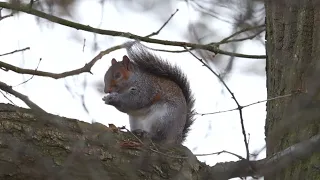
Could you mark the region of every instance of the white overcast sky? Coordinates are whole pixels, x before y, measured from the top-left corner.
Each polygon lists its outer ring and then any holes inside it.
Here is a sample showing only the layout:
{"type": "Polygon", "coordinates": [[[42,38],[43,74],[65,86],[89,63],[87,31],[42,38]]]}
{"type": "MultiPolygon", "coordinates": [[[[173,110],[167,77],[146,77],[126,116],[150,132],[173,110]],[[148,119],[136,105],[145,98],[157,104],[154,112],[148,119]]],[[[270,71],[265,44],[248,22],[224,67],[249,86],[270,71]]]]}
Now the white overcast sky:
{"type": "MultiPolygon", "coordinates": [[[[8,56],[0,57],[0,61],[24,68],[35,69],[41,57],[42,60],[38,69],[57,73],[81,67],[88,62],[100,51],[121,43],[129,39],[107,36],[98,36],[99,49],[95,51],[91,49],[94,38],[92,33],[80,31],[59,25],[53,25],[44,20],[43,26],[39,26],[34,16],[23,14],[0,22],[0,54],[27,47],[31,47],[31,50],[8,56]],[[86,39],[86,45],[83,52],[83,39],[86,39]]],[[[124,54],[125,50],[118,50],[102,58],[92,69],[93,75],[87,74],[56,80],[43,77],[35,77],[24,85],[15,86],[32,76],[22,75],[11,72],[0,71],[1,81],[13,86],[15,90],[25,94],[32,100],[47,111],[51,113],[88,122],[94,120],[105,124],[112,123],[118,126],[128,125],[128,117],[110,106],[105,105],[101,99],[103,95],[96,92],[94,84],[99,81],[103,81],[103,75],[110,65],[111,58],[120,59],[124,54]],[[78,95],[85,95],[85,102],[90,114],[85,113],[81,104],[81,100],[78,95]],[[86,77],[88,85],[83,89],[83,81],[86,77]],[[66,87],[66,83],[71,89],[71,94],[66,87]]],[[[188,137],[185,145],[196,154],[210,153],[225,150],[245,156],[245,149],[238,111],[204,116],[196,116],[196,120],[188,137]]],[[[176,63],[187,73],[190,80],[192,89],[196,98],[196,111],[200,113],[231,109],[236,107],[235,103],[213,74],[188,53],[173,54],[157,52],[171,62],[176,63]]],[[[260,63],[260,71],[264,73],[265,61],[261,60],[237,58],[234,70],[230,75],[226,82],[242,105],[266,99],[266,82],[265,77],[243,72],[255,63],[260,63]]],[[[141,14],[131,11],[119,11],[111,4],[106,3],[103,12],[103,22],[99,28],[129,32],[139,35],[146,35],[157,30],[163,23],[151,13],[145,12],[141,14]]],[[[243,109],[246,131],[249,135],[251,152],[264,146],[265,142],[264,130],[266,110],[265,102],[243,109]]],[[[184,2],[175,4],[179,11],[159,35],[154,38],[178,41],[187,41],[182,36],[180,31],[186,31],[189,22],[196,16],[192,10],[187,8],[184,2]]],[[[74,20],[80,23],[96,27],[100,24],[101,16],[101,5],[95,1],[84,0],[76,9],[77,13],[74,20]]],[[[243,46],[239,47],[237,52],[250,54],[261,55],[265,54],[264,46],[257,42],[247,41],[243,46]]],[[[237,160],[237,158],[226,154],[221,155],[203,156],[197,157],[208,164],[213,165],[218,162],[237,160]]],[[[231,26],[225,23],[217,22],[214,26],[221,38],[231,34],[231,26]]],[[[7,95],[15,104],[26,107],[21,101],[11,96],[7,95]]],[[[168,47],[149,44],[149,46],[168,49],[173,47],[168,47]]],[[[0,93],[0,102],[8,102],[0,93]]],[[[262,153],[259,158],[264,157],[266,153],[262,153]]],[[[174,11],[167,13],[169,17],[174,11]]]]}

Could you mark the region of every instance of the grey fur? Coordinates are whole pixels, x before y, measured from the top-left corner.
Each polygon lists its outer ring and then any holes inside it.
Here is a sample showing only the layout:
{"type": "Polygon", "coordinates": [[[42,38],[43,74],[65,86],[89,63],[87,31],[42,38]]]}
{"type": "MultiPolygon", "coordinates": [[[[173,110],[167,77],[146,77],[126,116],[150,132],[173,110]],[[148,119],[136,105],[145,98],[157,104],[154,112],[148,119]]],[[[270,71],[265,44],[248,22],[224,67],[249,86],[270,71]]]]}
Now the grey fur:
{"type": "Polygon", "coordinates": [[[126,67],[131,73],[126,80],[117,82],[117,86],[112,88],[112,92],[107,96],[103,98],[106,104],[112,105],[120,111],[129,114],[130,127],[132,131],[139,130],[143,130],[149,134],[153,140],[169,143],[182,143],[185,139],[190,128],[194,120],[194,99],[189,86],[189,83],[186,76],[178,66],[172,65],[144,49],[142,44],[130,42],[124,45],[127,50],[130,61],[128,68],[124,65],[123,61],[117,62],[109,68],[105,75],[105,91],[111,87],[111,81],[114,77],[113,74],[120,68],[126,67]],[[159,95],[160,98],[154,102],[156,95],[159,95]]]}
{"type": "Polygon", "coordinates": [[[168,79],[172,81],[178,85],[182,91],[186,101],[187,107],[187,115],[185,124],[182,133],[182,141],[184,141],[190,128],[194,121],[194,102],[195,100],[190,87],[187,77],[177,65],[172,65],[154,54],[148,51],[143,45],[136,41],[131,41],[125,44],[125,45],[129,58],[134,61],[138,68],[145,72],[149,73],[158,77],[163,77],[168,79]]]}

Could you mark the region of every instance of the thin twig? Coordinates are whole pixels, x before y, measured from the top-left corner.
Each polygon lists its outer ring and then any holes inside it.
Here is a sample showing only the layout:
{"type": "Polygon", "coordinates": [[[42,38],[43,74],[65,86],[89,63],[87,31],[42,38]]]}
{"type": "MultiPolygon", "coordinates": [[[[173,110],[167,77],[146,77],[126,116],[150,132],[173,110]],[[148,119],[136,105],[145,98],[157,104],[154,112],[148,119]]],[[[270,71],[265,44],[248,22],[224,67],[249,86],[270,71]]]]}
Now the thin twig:
{"type": "MultiPolygon", "coordinates": [[[[268,99],[259,101],[252,103],[242,106],[242,109],[253,105],[268,101],[270,101],[283,98],[292,96],[294,94],[289,94],[285,95],[279,96],[272,98],[268,99]]],[[[238,110],[238,108],[232,108],[234,109],[222,110],[224,111],[219,111],[208,113],[197,113],[195,114],[203,116],[206,115],[218,114],[221,113],[228,112],[236,110],[238,110]]]]}
{"type": "Polygon", "coordinates": [[[26,96],[12,89],[12,87],[0,81],[0,89],[10,94],[11,94],[20,99],[33,110],[38,112],[42,112],[46,113],[47,112],[40,107],[34,103],[26,96]]]}
{"type": "Polygon", "coordinates": [[[232,34],[229,36],[221,40],[218,44],[222,44],[229,40],[230,39],[244,32],[260,28],[265,27],[264,23],[263,25],[256,26],[252,27],[245,28],[232,34]]]}
{"type": "Polygon", "coordinates": [[[171,15],[168,19],[157,31],[150,34],[144,37],[149,37],[154,36],[159,34],[162,29],[166,26],[173,17],[179,10],[180,9],[176,9],[176,11],[172,14],[171,15]]]}
{"type": "Polygon", "coordinates": [[[232,22],[228,20],[221,18],[214,14],[216,12],[210,12],[211,9],[206,8],[203,6],[197,3],[197,1],[193,1],[193,5],[191,2],[190,4],[194,6],[193,7],[197,10],[196,8],[198,8],[198,12],[199,11],[210,16],[219,20],[227,23],[232,24],[232,22]]]}
{"type": "Polygon", "coordinates": [[[264,31],[266,30],[264,29],[261,30],[254,34],[250,36],[242,38],[229,40],[223,41],[225,42],[221,42],[218,44],[224,44],[232,42],[238,42],[247,40],[255,38],[255,37],[264,31]]]}
{"type": "Polygon", "coordinates": [[[0,91],[0,92],[4,97],[5,98],[11,103],[13,103],[11,104],[17,106],[11,99],[6,96],[7,95],[3,93],[5,92],[0,91]]]}
{"type": "Polygon", "coordinates": [[[26,47],[26,48],[15,50],[14,51],[2,54],[0,54],[0,56],[4,56],[13,54],[18,52],[27,51],[25,50],[30,50],[30,47],[26,47]]]}
{"type": "Polygon", "coordinates": [[[212,153],[197,154],[193,154],[196,156],[204,156],[215,155],[219,155],[223,153],[225,153],[235,156],[240,159],[245,160],[245,158],[241,156],[231,152],[224,150],[221,151],[212,153]]]}
{"type": "Polygon", "coordinates": [[[28,6],[21,3],[20,5],[13,5],[9,3],[4,2],[0,2],[0,7],[14,10],[19,11],[39,17],[50,21],[55,23],[80,30],[106,35],[124,37],[145,42],[160,44],[171,46],[189,47],[206,50],[213,52],[216,54],[220,54],[238,57],[246,58],[261,59],[265,59],[267,55],[252,55],[236,53],[225,51],[220,49],[216,46],[210,45],[205,45],[186,42],[178,41],[171,41],[155,39],[147,37],[140,36],[133,34],[125,32],[117,31],[107,30],[96,28],[71,21],[39,11],[35,9],[30,9],[28,6]]]}
{"type": "Polygon", "coordinates": [[[83,53],[85,48],[86,43],[86,39],[84,38],[82,51],[83,53]]]}
{"type": "MultiPolygon", "coordinates": [[[[156,153],[172,158],[183,159],[189,158],[186,156],[173,156],[159,151],[159,150],[151,148],[150,146],[149,148],[150,150],[156,153]]],[[[145,145],[139,137],[138,137],[132,132],[125,127],[124,126],[119,129],[124,129],[131,133],[141,144],[145,146],[145,145]]],[[[151,138],[150,140],[151,142],[154,147],[156,148],[155,144],[151,141],[151,138]]]]}
{"type": "Polygon", "coordinates": [[[13,13],[8,15],[2,16],[0,18],[0,22],[2,20],[13,16],[13,13]]]}
{"type": "MultiPolygon", "coordinates": [[[[16,87],[25,83],[26,83],[31,80],[34,76],[33,74],[30,78],[12,87],[16,87]]],[[[39,67],[40,63],[42,59],[43,58],[40,58],[36,68],[35,70],[36,72],[39,67]]]]}
{"type": "Polygon", "coordinates": [[[251,153],[251,156],[254,158],[252,159],[256,159],[259,154],[264,150],[266,149],[266,148],[265,144],[263,147],[258,150],[254,151],[256,152],[251,153]]]}
{"type": "Polygon", "coordinates": [[[128,133],[129,131],[131,135],[132,134],[142,145],[144,145],[143,141],[137,136],[132,132],[129,130],[124,126],[122,127],[121,128],[121,129],[125,129],[128,133]]]}
{"type": "MultiPolygon", "coordinates": [[[[199,58],[194,54],[190,51],[189,52],[190,54],[197,59],[206,67],[219,79],[226,88],[231,95],[235,102],[238,107],[240,118],[241,125],[242,129],[242,134],[243,132],[245,146],[246,150],[247,158],[249,161],[249,148],[247,140],[247,138],[245,130],[243,117],[242,110],[243,107],[240,105],[238,101],[234,95],[234,94],[227,85],[221,77],[209,66],[201,59],[199,58]]],[[[186,46],[185,49],[187,50],[186,46]]]]}

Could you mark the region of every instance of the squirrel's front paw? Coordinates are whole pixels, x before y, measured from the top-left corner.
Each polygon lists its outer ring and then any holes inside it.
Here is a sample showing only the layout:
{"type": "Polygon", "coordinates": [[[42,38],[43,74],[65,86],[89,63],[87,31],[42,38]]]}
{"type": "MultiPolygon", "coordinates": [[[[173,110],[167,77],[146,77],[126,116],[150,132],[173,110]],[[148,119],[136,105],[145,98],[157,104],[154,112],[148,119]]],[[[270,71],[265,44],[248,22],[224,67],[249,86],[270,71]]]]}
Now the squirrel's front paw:
{"type": "Polygon", "coordinates": [[[111,93],[108,95],[103,97],[102,99],[105,103],[106,104],[113,104],[116,100],[118,94],[116,93],[111,93]]]}

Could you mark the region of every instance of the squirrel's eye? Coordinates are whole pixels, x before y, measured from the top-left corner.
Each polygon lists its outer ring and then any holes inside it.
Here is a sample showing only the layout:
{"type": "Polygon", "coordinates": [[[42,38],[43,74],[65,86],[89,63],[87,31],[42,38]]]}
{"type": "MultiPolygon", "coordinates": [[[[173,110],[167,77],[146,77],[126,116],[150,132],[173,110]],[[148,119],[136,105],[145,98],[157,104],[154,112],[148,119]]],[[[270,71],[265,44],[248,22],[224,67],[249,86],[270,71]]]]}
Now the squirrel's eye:
{"type": "Polygon", "coordinates": [[[130,91],[136,91],[138,89],[136,87],[132,87],[131,86],[130,91]]]}
{"type": "Polygon", "coordinates": [[[114,74],[114,78],[117,79],[121,77],[121,73],[119,72],[117,72],[114,74]]]}
{"type": "Polygon", "coordinates": [[[135,87],[130,87],[129,90],[130,93],[135,94],[135,93],[137,90],[137,88],[135,87]]]}

